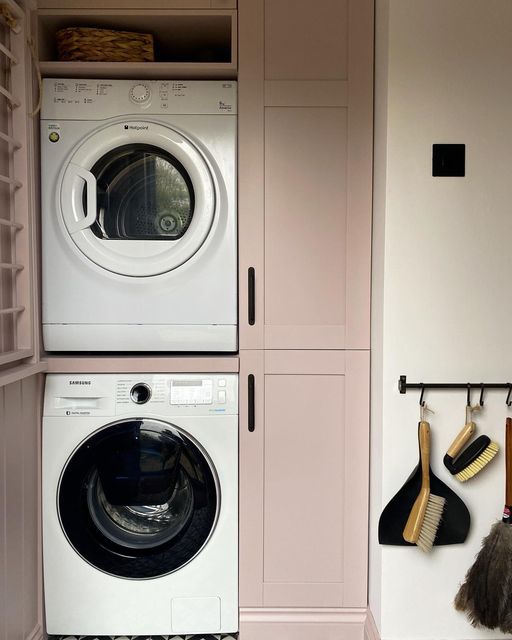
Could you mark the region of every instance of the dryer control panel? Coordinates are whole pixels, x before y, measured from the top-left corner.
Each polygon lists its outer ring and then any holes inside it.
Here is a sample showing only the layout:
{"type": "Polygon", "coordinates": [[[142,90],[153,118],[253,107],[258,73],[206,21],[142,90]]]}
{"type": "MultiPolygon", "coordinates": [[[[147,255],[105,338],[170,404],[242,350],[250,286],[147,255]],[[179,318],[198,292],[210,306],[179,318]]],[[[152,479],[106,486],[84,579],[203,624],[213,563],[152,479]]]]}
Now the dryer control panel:
{"type": "Polygon", "coordinates": [[[235,115],[237,111],[237,85],[235,81],[133,80],[123,80],[48,78],[43,80],[43,99],[40,117],[44,120],[78,120],[91,121],[130,116],[139,117],[143,115],[198,114],[235,115]]]}

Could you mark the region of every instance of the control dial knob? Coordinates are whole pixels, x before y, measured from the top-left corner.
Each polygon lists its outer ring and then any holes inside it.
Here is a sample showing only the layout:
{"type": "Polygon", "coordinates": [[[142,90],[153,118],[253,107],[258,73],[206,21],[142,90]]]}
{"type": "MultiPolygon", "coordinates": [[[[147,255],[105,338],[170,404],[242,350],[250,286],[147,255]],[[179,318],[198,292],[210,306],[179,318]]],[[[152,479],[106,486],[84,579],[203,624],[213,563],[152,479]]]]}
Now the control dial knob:
{"type": "Polygon", "coordinates": [[[138,383],[131,388],[130,395],[131,399],[134,403],[139,404],[144,404],[150,400],[151,394],[151,388],[147,384],[143,383],[138,383]]]}
{"type": "Polygon", "coordinates": [[[139,103],[139,104],[147,102],[149,100],[151,93],[149,87],[145,84],[139,83],[132,86],[130,90],[129,95],[130,99],[135,103],[139,103]]]}

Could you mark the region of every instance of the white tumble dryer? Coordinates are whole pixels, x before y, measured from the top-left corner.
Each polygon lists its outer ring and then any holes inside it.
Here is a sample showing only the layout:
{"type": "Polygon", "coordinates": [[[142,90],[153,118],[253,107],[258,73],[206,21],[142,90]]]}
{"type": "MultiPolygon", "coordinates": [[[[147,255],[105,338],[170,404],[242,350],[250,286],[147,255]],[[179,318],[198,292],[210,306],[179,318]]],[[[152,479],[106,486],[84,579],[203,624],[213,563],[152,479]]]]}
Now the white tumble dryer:
{"type": "Polygon", "coordinates": [[[52,374],[47,376],[44,406],[42,468],[44,594],[48,634],[87,636],[137,636],[199,634],[230,634],[238,631],[238,380],[236,374],[126,374],[70,375],[52,374]]]}
{"type": "Polygon", "coordinates": [[[159,81],[44,79],[41,115],[43,338],[47,351],[237,351],[236,116],[236,83],[232,81],[159,81]]]}

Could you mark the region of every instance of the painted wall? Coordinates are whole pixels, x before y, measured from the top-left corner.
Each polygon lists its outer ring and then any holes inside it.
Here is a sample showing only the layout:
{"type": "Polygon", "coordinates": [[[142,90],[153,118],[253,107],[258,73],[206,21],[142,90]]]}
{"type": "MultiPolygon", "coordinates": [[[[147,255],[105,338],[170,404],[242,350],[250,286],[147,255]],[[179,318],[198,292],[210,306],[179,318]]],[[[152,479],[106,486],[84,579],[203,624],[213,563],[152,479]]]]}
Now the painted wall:
{"type": "MultiPolygon", "coordinates": [[[[377,90],[373,309],[372,504],[375,517],[399,488],[417,462],[418,394],[398,395],[398,376],[405,373],[410,381],[512,381],[512,2],[502,0],[377,0],[377,90]],[[431,173],[432,143],[466,143],[466,178],[432,178],[431,173]]],[[[435,414],[431,417],[434,472],[463,498],[472,512],[472,529],[465,545],[437,548],[428,556],[413,548],[379,547],[376,543],[376,517],[372,523],[370,602],[384,640],[501,638],[501,633],[473,629],[452,606],[453,597],[492,523],[500,516],[503,502],[504,456],[465,486],[452,479],[442,465],[442,455],[464,420],[465,393],[432,392],[425,397],[435,414]]],[[[487,433],[503,445],[506,410],[504,393],[489,392],[482,413],[475,418],[480,433],[487,433]]]]}
{"type": "Polygon", "coordinates": [[[39,480],[40,472],[39,453],[40,413],[42,376],[33,376],[20,382],[16,382],[0,388],[0,640],[39,640],[44,636],[42,630],[40,534],[39,513],[39,480]]]}

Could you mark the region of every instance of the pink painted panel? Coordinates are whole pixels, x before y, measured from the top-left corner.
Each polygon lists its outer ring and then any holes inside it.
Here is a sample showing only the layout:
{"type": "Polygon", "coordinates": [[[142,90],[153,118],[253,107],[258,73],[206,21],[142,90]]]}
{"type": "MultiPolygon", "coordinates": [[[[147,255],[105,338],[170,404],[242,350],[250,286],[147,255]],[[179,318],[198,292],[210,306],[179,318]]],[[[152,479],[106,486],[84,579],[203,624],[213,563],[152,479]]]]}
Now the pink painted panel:
{"type": "Polygon", "coordinates": [[[344,574],[345,578],[344,607],[367,607],[367,586],[369,495],[369,445],[370,399],[369,395],[370,381],[370,351],[361,351],[346,352],[346,371],[345,446],[343,460],[347,490],[344,497],[344,509],[346,516],[344,520],[344,574]]]}
{"type": "MultiPolygon", "coordinates": [[[[268,349],[295,349],[299,348],[310,349],[321,349],[344,348],[346,345],[345,337],[346,331],[345,325],[341,324],[333,326],[324,324],[300,325],[294,325],[290,326],[282,325],[275,326],[268,323],[265,328],[265,347],[268,349]]],[[[343,286],[343,273],[338,273],[340,287],[343,286]]],[[[330,278],[335,279],[334,274],[331,274],[330,278]]]]}
{"type": "Polygon", "coordinates": [[[265,370],[267,374],[288,374],[295,375],[306,374],[313,375],[317,374],[344,375],[346,368],[346,351],[341,351],[283,350],[265,351],[265,370]]]}
{"type": "Polygon", "coordinates": [[[5,564],[6,594],[6,637],[10,640],[23,640],[22,626],[23,606],[23,456],[23,439],[22,406],[21,383],[17,383],[4,388],[4,413],[3,417],[4,441],[6,459],[5,468],[5,511],[3,519],[5,523],[5,546],[6,560],[5,564]]]}
{"type": "Polygon", "coordinates": [[[42,637],[42,604],[39,485],[40,471],[39,461],[40,457],[39,435],[40,431],[40,413],[42,394],[42,377],[38,375],[0,387],[0,523],[0,622],[0,640],[23,640],[30,637],[42,637]]]}
{"type": "Polygon", "coordinates": [[[264,13],[263,0],[239,0],[239,59],[238,92],[238,210],[239,236],[239,341],[240,349],[257,349],[263,347],[264,331],[264,276],[264,248],[263,244],[264,228],[264,81],[264,31],[263,27],[264,13]],[[249,297],[248,292],[248,268],[255,269],[255,321],[253,325],[249,325],[248,314],[249,297]]]}
{"type": "Polygon", "coordinates": [[[53,373],[98,373],[147,372],[151,373],[206,372],[222,373],[227,372],[238,372],[239,364],[238,356],[206,356],[191,355],[186,357],[172,356],[146,357],[120,356],[97,356],[93,357],[81,356],[47,356],[47,373],[53,373]]]}
{"type": "Polygon", "coordinates": [[[6,475],[6,460],[7,456],[6,443],[5,412],[5,397],[2,389],[0,387],[0,490],[0,587],[0,640],[6,640],[7,600],[6,551],[6,537],[5,533],[6,505],[5,499],[6,475]]]}
{"type": "Polygon", "coordinates": [[[348,178],[347,204],[348,208],[347,231],[347,263],[346,282],[347,318],[346,329],[347,349],[370,349],[370,294],[371,260],[372,188],[373,147],[373,23],[374,0],[351,0],[349,12],[349,98],[348,121],[349,136],[348,141],[348,178]]]}
{"type": "Polygon", "coordinates": [[[314,4],[307,0],[265,0],[265,79],[307,80],[316,79],[345,79],[347,72],[347,29],[348,23],[347,0],[317,0],[314,4]]]}
{"type": "Polygon", "coordinates": [[[240,520],[239,531],[239,596],[240,606],[255,607],[263,605],[263,471],[264,449],[264,367],[263,352],[255,350],[240,352],[239,397],[240,416],[239,499],[239,516],[240,520]],[[254,431],[250,432],[248,428],[248,375],[254,376],[255,418],[254,431]]]}
{"type": "Polygon", "coordinates": [[[343,108],[266,108],[265,124],[265,323],[269,330],[265,337],[265,346],[269,348],[344,348],[346,315],[345,284],[346,262],[346,182],[347,110],[343,108]],[[323,326],[330,337],[326,342],[323,326]]]}
{"type": "MultiPolygon", "coordinates": [[[[339,584],[343,582],[344,506],[344,463],[340,456],[344,448],[344,424],[345,388],[343,376],[319,375],[265,375],[265,421],[264,544],[264,583],[311,584],[310,595],[314,603],[315,583],[332,583],[334,592],[340,594],[339,584]]],[[[264,598],[267,605],[295,605],[291,588],[288,603],[281,598],[277,604],[264,598]]],[[[324,606],[342,605],[341,597],[335,603],[332,597],[324,606]]],[[[302,599],[308,594],[305,588],[302,599]]]]}
{"type": "Polygon", "coordinates": [[[264,582],[264,602],[275,607],[290,606],[291,601],[295,607],[339,607],[343,601],[344,591],[344,586],[342,582],[322,582],[316,583],[312,582],[298,583],[294,583],[264,582]]]}
{"type": "Polygon", "coordinates": [[[41,401],[43,390],[43,376],[33,376],[22,381],[22,400],[23,448],[24,455],[23,464],[23,630],[25,638],[29,636],[33,630],[41,624],[41,598],[42,594],[41,573],[41,539],[40,506],[40,465],[41,401]]]}
{"type": "Polygon", "coordinates": [[[320,621],[315,623],[272,622],[272,623],[253,622],[241,623],[240,628],[240,635],[243,640],[363,640],[364,629],[362,623],[330,623],[322,624],[320,621]]]}

